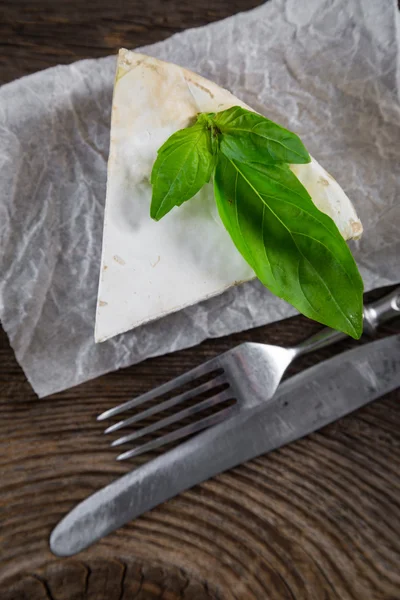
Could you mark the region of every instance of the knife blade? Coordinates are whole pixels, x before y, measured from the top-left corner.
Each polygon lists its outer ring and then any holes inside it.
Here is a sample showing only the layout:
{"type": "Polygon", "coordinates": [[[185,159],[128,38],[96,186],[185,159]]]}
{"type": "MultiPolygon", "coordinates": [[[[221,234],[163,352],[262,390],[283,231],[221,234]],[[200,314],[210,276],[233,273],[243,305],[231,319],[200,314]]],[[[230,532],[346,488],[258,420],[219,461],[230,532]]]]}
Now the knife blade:
{"type": "Polygon", "coordinates": [[[50,538],[50,549],[58,556],[72,556],[106,535],[158,505],[197,484],[237,465],[305,436],[374,400],[400,386],[400,333],[356,348],[322,362],[283,382],[272,400],[231,418],[152,460],[113,482],[77,505],[54,529],[50,538]]]}

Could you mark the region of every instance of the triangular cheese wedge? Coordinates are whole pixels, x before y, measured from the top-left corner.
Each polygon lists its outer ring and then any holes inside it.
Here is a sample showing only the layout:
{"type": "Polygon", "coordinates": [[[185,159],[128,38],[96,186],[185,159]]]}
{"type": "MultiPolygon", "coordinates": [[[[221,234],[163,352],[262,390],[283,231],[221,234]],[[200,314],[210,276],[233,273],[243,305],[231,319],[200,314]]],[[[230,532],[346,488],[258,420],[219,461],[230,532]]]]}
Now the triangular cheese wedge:
{"type": "MultiPolygon", "coordinates": [[[[151,187],[149,180],[158,149],[172,133],[187,126],[198,112],[217,112],[236,105],[250,108],[225,89],[181,67],[122,49],[119,54],[112,109],[111,134],[100,281],[96,319],[95,339],[99,342],[172,312],[218,294],[235,284],[254,278],[254,273],[238,252],[219,219],[211,185],[205,186],[194,199],[173,210],[158,223],[150,218],[151,187]]],[[[293,166],[293,170],[311,195],[316,205],[334,219],[345,239],[360,236],[362,228],[350,201],[337,183],[314,159],[310,164],[293,166]]]]}

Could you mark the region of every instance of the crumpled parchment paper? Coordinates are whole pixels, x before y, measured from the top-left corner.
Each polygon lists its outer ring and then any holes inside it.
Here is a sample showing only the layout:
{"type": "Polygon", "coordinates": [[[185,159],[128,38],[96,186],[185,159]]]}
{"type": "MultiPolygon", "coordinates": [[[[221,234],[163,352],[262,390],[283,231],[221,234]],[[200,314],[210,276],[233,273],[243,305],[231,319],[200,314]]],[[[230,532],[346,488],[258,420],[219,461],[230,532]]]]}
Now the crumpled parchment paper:
{"type": "MultiPolygon", "coordinates": [[[[146,358],[199,343],[203,339],[253,327],[295,314],[293,309],[270,294],[257,282],[242,285],[219,296],[95,346],[93,335],[101,247],[112,90],[116,58],[111,57],[52,68],[0,87],[0,317],[17,357],[38,396],[44,396],[146,358]]],[[[227,88],[256,110],[298,132],[312,155],[338,180],[355,205],[365,229],[364,237],[353,247],[367,290],[400,281],[400,184],[399,21],[395,0],[273,0],[256,9],[208,26],[179,34],[140,51],[187,67],[227,88]]]]}

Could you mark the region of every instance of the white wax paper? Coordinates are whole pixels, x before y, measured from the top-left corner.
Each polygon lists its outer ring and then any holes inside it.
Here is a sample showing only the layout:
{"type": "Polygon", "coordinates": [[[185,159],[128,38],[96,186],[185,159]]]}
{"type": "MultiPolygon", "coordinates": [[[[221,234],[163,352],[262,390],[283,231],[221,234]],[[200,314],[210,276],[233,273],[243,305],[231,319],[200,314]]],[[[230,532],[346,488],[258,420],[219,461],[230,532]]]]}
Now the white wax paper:
{"type": "MultiPolygon", "coordinates": [[[[112,89],[116,61],[115,56],[52,68],[0,87],[0,317],[17,357],[38,396],[44,396],[146,358],[199,343],[203,339],[253,327],[294,314],[294,310],[254,282],[237,287],[219,296],[95,346],[93,335],[100,258],[112,89]]],[[[202,28],[186,31],[158,44],[141,48],[142,52],[185,66],[227,88],[256,110],[299,133],[311,153],[338,180],[355,205],[365,229],[363,240],[353,247],[367,290],[400,281],[400,203],[398,195],[400,184],[399,22],[395,0],[273,0],[256,9],[202,28]]]]}

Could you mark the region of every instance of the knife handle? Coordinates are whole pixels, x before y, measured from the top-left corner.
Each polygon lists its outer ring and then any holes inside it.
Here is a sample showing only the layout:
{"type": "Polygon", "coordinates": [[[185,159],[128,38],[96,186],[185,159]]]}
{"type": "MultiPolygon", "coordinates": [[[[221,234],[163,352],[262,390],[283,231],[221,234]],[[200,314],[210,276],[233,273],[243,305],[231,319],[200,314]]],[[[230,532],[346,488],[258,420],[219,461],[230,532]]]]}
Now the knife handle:
{"type": "Polygon", "coordinates": [[[389,320],[400,316],[400,286],[388,294],[374,302],[369,304],[364,307],[364,332],[368,335],[374,335],[378,327],[389,320]]]}
{"type": "MultiPolygon", "coordinates": [[[[364,306],[363,317],[363,333],[373,337],[378,327],[389,320],[400,316],[400,286],[393,291],[374,302],[368,304],[364,306]]],[[[326,327],[321,330],[311,337],[305,340],[293,348],[296,357],[307,353],[330,345],[348,337],[345,333],[326,327]]]]}

